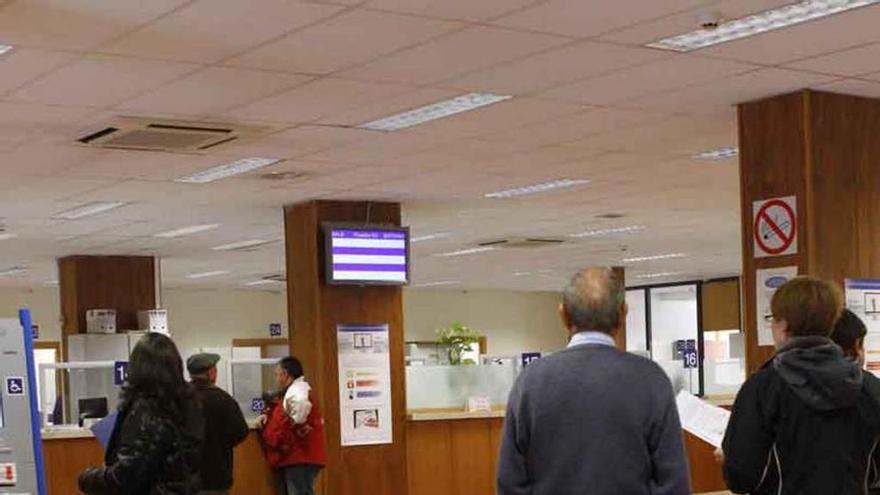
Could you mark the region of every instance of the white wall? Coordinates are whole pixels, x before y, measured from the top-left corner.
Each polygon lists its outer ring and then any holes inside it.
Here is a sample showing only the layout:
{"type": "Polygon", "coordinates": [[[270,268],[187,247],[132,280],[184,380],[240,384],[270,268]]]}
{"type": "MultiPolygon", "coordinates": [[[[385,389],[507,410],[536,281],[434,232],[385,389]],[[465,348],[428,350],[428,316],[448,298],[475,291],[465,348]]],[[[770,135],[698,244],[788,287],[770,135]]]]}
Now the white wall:
{"type": "Polygon", "coordinates": [[[60,300],[58,288],[43,288],[30,290],[24,289],[0,288],[0,318],[18,318],[18,310],[26,306],[31,310],[33,323],[40,326],[40,340],[60,340],[61,331],[60,300]]]}
{"type": "Polygon", "coordinates": [[[431,341],[436,340],[435,330],[456,322],[469,326],[487,337],[489,355],[515,355],[527,351],[555,351],[564,347],[567,339],[558,315],[559,294],[543,292],[457,291],[407,289],[404,293],[404,320],[406,332],[405,337],[407,341],[422,340],[431,341]]]}

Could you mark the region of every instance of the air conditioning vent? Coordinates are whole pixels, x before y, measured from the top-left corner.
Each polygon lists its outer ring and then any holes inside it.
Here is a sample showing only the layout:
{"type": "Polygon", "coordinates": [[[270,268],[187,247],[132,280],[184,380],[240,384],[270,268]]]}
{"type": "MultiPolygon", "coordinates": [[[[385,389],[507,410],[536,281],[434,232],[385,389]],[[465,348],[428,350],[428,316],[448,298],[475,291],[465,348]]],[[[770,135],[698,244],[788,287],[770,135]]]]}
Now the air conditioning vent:
{"type": "Polygon", "coordinates": [[[286,274],[282,274],[280,273],[278,274],[268,275],[261,278],[264,280],[279,282],[285,282],[287,281],[286,274]]]}
{"type": "Polygon", "coordinates": [[[563,239],[551,238],[509,238],[507,239],[500,239],[483,242],[478,245],[481,247],[490,247],[507,249],[510,248],[537,248],[557,246],[567,242],[563,239]]]}
{"type": "Polygon", "coordinates": [[[78,139],[80,143],[97,147],[117,149],[190,153],[203,151],[216,146],[265,133],[267,129],[223,124],[175,121],[159,119],[146,119],[121,117],[106,127],[78,139]]]}

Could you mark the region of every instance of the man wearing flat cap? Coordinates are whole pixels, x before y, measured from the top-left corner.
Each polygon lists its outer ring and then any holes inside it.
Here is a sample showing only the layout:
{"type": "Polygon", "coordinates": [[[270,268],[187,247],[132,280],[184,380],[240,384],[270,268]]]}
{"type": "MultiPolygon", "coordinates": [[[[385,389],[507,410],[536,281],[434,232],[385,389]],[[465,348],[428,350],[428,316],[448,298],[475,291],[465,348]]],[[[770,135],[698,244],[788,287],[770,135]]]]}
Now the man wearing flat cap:
{"type": "Polygon", "coordinates": [[[217,354],[201,353],[189,357],[186,364],[193,384],[201,401],[205,424],[205,438],[203,444],[200,471],[202,486],[201,495],[227,495],[233,484],[233,448],[247,437],[249,429],[238,404],[230,395],[215,385],[217,378],[217,364],[221,357],[217,354]]]}

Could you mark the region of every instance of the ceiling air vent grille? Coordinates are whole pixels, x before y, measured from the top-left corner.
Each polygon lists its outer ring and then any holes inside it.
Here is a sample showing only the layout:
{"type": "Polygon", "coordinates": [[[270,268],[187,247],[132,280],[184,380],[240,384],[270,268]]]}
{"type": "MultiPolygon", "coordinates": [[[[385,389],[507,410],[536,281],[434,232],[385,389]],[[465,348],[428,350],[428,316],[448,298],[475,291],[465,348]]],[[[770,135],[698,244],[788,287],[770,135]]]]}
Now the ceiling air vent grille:
{"type": "Polygon", "coordinates": [[[283,274],[279,273],[279,274],[268,275],[261,278],[264,280],[279,282],[286,282],[287,279],[285,274],[283,274]]]}
{"type": "Polygon", "coordinates": [[[567,241],[563,239],[551,238],[509,238],[507,239],[501,239],[483,242],[478,245],[482,247],[490,247],[507,249],[520,248],[537,248],[559,246],[567,241]]]}
{"type": "Polygon", "coordinates": [[[223,124],[173,121],[157,119],[120,118],[111,125],[78,139],[79,143],[105,148],[135,150],[177,152],[199,152],[226,143],[261,134],[263,129],[223,124]]]}

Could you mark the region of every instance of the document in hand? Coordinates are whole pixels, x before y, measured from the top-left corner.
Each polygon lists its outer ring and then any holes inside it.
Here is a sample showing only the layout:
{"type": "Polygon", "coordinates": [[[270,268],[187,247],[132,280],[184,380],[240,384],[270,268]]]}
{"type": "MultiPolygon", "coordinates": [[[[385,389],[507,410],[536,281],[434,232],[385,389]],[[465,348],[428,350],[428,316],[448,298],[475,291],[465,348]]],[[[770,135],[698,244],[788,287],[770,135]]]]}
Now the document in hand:
{"type": "Polygon", "coordinates": [[[721,447],[724,436],[730,417],[730,411],[710,404],[698,398],[686,391],[681,391],[676,399],[682,427],[687,431],[717,448],[721,447]]]}
{"type": "Polygon", "coordinates": [[[115,427],[118,413],[113,410],[110,414],[93,425],[90,428],[95,437],[104,449],[106,450],[115,427]]]}

